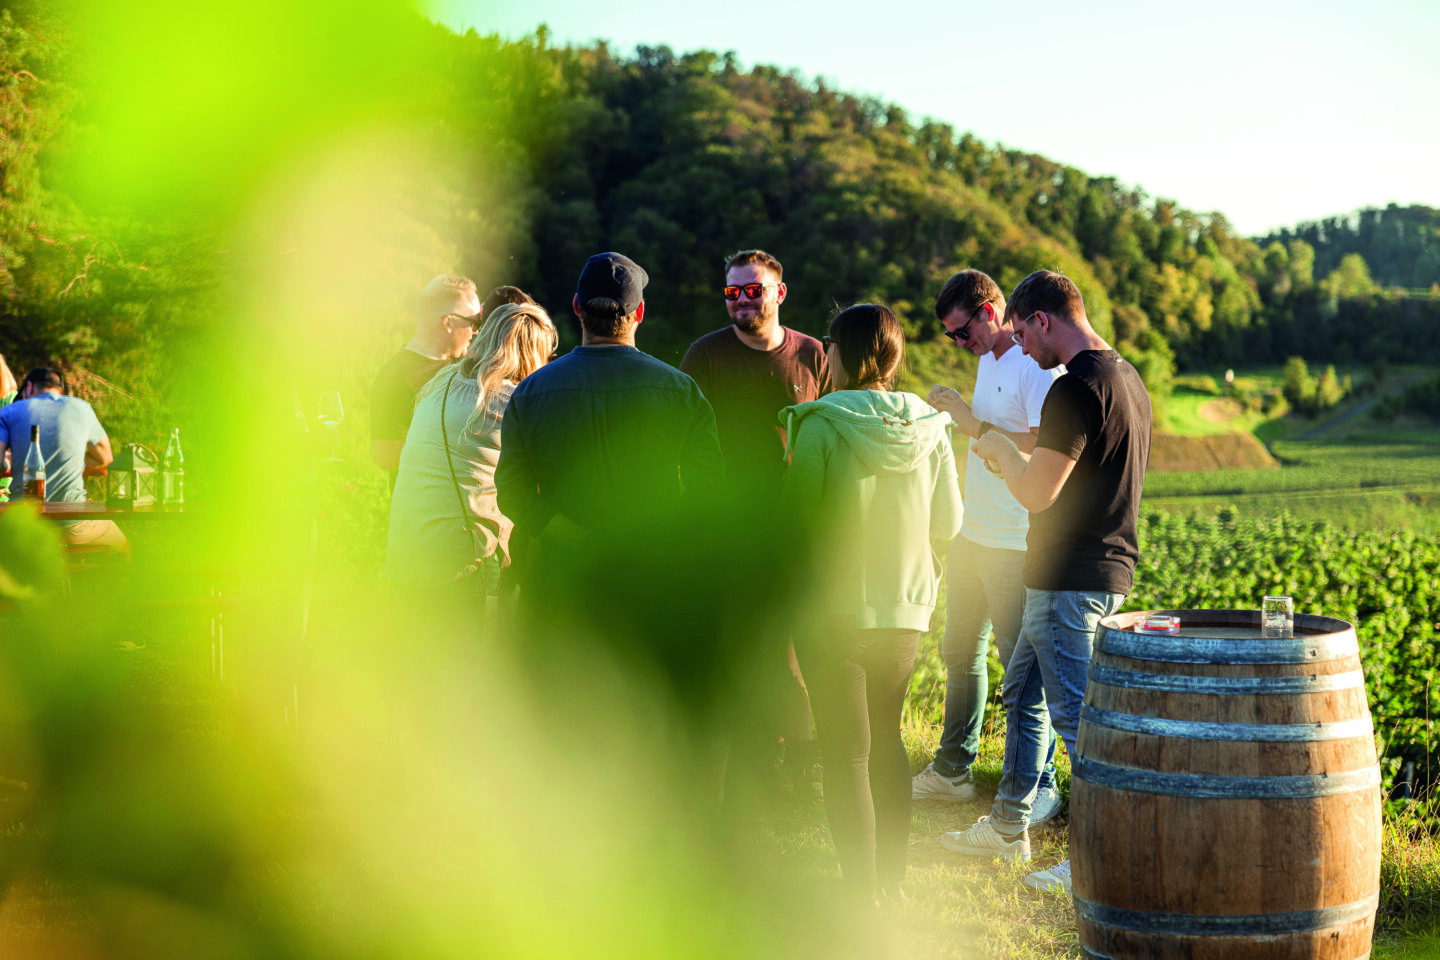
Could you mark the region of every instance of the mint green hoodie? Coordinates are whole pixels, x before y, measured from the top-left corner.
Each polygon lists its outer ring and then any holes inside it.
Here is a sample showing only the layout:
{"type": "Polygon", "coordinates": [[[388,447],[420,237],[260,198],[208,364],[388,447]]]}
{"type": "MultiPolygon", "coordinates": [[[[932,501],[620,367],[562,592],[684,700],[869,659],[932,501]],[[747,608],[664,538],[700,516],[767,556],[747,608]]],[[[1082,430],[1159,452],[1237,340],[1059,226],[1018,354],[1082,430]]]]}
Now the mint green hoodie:
{"type": "Polygon", "coordinates": [[[790,461],[781,503],[791,515],[808,519],[819,536],[823,613],[853,619],[858,629],[928,629],[936,603],[945,545],[958,533],[964,516],[949,433],[953,421],[912,393],[846,389],[781,411],[779,421],[786,426],[790,461]]]}

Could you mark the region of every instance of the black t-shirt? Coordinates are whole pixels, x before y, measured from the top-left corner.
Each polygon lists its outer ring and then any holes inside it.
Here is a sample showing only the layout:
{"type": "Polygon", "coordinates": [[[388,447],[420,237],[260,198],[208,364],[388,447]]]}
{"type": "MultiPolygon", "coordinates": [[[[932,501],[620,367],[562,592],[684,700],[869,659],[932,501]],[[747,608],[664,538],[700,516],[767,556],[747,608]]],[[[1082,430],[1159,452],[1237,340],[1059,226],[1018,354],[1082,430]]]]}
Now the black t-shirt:
{"type": "MultiPolygon", "coordinates": [[[[443,358],[428,358],[407,348],[401,350],[387,361],[377,373],[371,393],[371,439],[404,442],[411,421],[416,394],[446,362],[443,358]]],[[[393,491],[396,474],[391,472],[391,486],[393,491]]]]}
{"type": "Polygon", "coordinates": [[[782,344],[770,352],[753,349],[741,341],[733,326],[728,326],[695,340],[680,363],[680,370],[693,378],[714,410],[718,434],[731,486],[742,496],[778,497],[785,469],[785,435],[777,417],[780,410],[794,404],[815,400],[832,389],[824,348],[818,340],[786,327],[782,344]]]}
{"type": "Polygon", "coordinates": [[[1133,585],[1138,549],[1137,517],[1151,437],[1151,407],[1138,371],[1114,351],[1085,350],[1071,358],[1066,373],[1055,381],[1042,407],[1037,445],[1077,460],[1054,505],[1030,516],[1024,581],[1027,588],[1057,591],[1098,591],[1128,595],[1133,585]]]}

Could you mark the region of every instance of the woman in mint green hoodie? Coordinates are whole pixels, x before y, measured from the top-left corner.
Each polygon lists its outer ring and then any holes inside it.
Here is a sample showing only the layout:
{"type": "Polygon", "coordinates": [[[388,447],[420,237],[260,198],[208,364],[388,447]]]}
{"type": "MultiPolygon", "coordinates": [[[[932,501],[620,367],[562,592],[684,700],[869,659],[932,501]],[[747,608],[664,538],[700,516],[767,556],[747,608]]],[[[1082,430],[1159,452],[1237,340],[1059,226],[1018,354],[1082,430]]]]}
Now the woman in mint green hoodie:
{"type": "Polygon", "coordinates": [[[951,420],[914,394],[891,390],[904,354],[903,330],[889,308],[860,303],[836,315],[824,340],[836,393],[782,410],[791,459],[782,498],[788,514],[809,523],[817,573],[814,605],[795,634],[796,651],[809,689],[824,761],[826,809],[846,884],[865,900],[897,896],[905,868],[911,800],[910,769],[900,734],[901,709],[921,634],[928,630],[937,599],[945,546],[961,529],[962,508],[949,432],[951,420]]]}

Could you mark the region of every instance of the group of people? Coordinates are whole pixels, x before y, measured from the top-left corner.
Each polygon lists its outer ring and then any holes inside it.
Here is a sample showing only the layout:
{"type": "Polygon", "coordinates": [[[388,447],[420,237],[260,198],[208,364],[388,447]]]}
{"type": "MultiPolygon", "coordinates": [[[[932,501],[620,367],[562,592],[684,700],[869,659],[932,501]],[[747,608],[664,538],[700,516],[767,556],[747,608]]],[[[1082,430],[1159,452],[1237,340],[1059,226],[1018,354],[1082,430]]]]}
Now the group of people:
{"type": "MultiPolygon", "coordinates": [[[[21,500],[23,472],[30,450],[32,433],[38,440],[46,475],[45,502],[76,502],[85,500],[85,470],[104,468],[113,460],[110,440],[89,402],[67,394],[64,372],[54,367],[40,366],[33,369],[19,382],[0,355],[0,468],[8,468],[9,478],[0,476],[0,502],[21,500]]],[[[128,551],[128,541],[113,520],[60,520],[59,527],[67,544],[128,551]]]]}
{"type": "MultiPolygon", "coordinates": [[[[981,358],[973,402],[940,385],[925,399],[894,388],[906,352],[903,329],[888,307],[867,302],[838,311],[819,341],[778,323],[787,292],[780,261],[760,249],[728,257],[720,289],[731,323],[691,344],[678,370],[636,349],[649,275],[629,258],[609,251],[587,260],[570,306],[580,320],[582,344],[558,359],[556,327],[546,312],[514,287],[499,287],[482,303],[472,281],[438,276],[418,296],[416,338],[379,373],[371,405],[375,461],[394,474],[386,573],[392,581],[459,609],[479,603],[518,567],[523,597],[529,556],[585,538],[622,536],[621,525],[695,502],[741,502],[795,525],[813,548],[815,613],[790,629],[786,705],[776,721],[790,757],[807,755],[812,710],[823,762],[827,814],[846,885],[867,901],[902,895],[912,799],[969,797],[986,689],[986,659],[991,625],[1005,673],[1006,738],[1002,779],[989,817],[940,841],[960,854],[1029,860],[1028,827],[1058,815],[1052,728],[1073,754],[1093,635],[1101,618],[1116,611],[1131,587],[1138,553],[1137,513],[1150,439],[1149,401],[1138,373],[1093,330],[1076,284],[1053,271],[1033,272],[1007,296],[987,274],[965,269],[947,280],[934,308],[948,338],[981,358]],[[945,575],[949,609],[942,649],[948,672],[943,736],[933,761],[912,780],[900,732],[901,711],[921,635],[929,629],[945,575]],[[954,444],[962,437],[969,446],[962,501],[954,444]]],[[[1069,889],[1068,861],[1026,879],[1038,889],[1069,889]]]]}

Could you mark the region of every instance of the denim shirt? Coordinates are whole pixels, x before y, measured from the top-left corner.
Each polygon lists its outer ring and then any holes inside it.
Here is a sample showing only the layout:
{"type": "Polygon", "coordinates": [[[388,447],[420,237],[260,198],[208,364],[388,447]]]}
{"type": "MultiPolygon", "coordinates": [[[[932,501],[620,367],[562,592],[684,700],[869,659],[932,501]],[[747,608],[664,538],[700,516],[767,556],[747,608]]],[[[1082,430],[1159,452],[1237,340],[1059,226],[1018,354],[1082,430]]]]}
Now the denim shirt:
{"type": "Polygon", "coordinates": [[[724,467],[712,408],[690,377],[632,346],[581,346],[530,375],[516,387],[503,421],[496,483],[500,509],[523,535],[537,536],[556,513],[585,529],[622,527],[630,522],[652,518],[679,504],[683,497],[714,497],[724,485],[724,467]]]}

